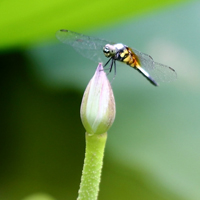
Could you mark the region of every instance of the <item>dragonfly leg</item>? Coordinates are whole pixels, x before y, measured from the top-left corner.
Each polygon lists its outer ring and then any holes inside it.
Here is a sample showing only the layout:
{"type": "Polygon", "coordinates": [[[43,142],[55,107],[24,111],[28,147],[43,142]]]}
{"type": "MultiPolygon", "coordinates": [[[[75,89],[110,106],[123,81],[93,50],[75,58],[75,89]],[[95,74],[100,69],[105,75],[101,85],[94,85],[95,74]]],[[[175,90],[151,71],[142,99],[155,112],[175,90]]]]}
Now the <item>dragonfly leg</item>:
{"type": "Polygon", "coordinates": [[[106,63],[103,67],[104,68],[105,68],[112,58],[112,56],[106,63]]]}
{"type": "Polygon", "coordinates": [[[111,64],[109,70],[110,73],[112,71],[113,63],[114,60],[112,58],[111,64]]]}
{"type": "Polygon", "coordinates": [[[115,78],[116,74],[116,61],[112,56],[106,63],[103,67],[107,66],[111,59],[111,63],[109,68],[104,70],[108,70],[110,71],[106,74],[108,75],[110,72],[111,74],[111,72],[113,68],[113,64],[114,66],[114,76],[112,82],[115,78]]]}
{"type": "Polygon", "coordinates": [[[112,70],[114,59],[112,59],[109,69],[109,73],[108,71],[107,76],[112,70]]]}
{"type": "Polygon", "coordinates": [[[114,67],[114,76],[111,82],[111,85],[114,80],[116,76],[116,60],[113,59],[114,67]]]}
{"type": "Polygon", "coordinates": [[[113,80],[115,78],[116,74],[116,60],[114,60],[114,75],[113,80]]]}

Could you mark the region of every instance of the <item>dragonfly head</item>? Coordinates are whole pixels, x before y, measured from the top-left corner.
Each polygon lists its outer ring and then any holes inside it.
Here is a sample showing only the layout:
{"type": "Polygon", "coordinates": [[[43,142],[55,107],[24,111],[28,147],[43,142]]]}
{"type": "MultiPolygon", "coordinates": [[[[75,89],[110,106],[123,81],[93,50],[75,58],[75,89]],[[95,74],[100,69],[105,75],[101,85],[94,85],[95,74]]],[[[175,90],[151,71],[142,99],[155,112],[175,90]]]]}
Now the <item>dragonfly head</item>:
{"type": "Polygon", "coordinates": [[[116,49],[113,45],[107,44],[103,47],[103,52],[106,57],[111,57],[115,56],[116,52],[116,49]]]}

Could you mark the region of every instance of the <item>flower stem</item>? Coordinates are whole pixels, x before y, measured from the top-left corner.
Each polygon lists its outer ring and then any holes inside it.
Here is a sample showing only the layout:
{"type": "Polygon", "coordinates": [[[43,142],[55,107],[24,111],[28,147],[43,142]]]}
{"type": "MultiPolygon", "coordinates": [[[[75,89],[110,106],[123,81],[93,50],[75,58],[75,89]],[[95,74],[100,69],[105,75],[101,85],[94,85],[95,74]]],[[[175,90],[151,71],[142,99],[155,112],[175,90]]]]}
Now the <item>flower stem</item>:
{"type": "Polygon", "coordinates": [[[86,150],[84,164],[82,174],[80,187],[79,191],[79,195],[77,199],[78,200],[97,200],[99,189],[100,180],[103,162],[104,151],[107,137],[107,133],[89,135],[91,134],[86,133],[86,150]]]}

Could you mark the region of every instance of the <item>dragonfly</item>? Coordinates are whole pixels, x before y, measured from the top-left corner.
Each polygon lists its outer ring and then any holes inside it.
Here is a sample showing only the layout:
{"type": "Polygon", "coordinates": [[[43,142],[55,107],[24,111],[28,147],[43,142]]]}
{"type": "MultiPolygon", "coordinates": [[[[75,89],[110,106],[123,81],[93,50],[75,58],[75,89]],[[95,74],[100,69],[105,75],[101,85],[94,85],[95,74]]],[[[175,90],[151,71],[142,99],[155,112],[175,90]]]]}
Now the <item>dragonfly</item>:
{"type": "Polygon", "coordinates": [[[154,61],[150,55],[143,53],[133,48],[127,46],[121,43],[114,43],[107,41],[103,39],[99,39],[94,37],[88,36],[68,30],[62,29],[56,32],[56,36],[60,41],[71,46],[79,53],[83,56],[94,61],[99,62],[104,62],[107,57],[107,61],[104,65],[104,69],[110,62],[109,71],[110,73],[114,67],[114,72],[116,76],[116,61],[124,63],[135,69],[143,75],[149,82],[155,86],[158,86],[158,82],[169,82],[175,80],[177,77],[176,71],[172,68],[166,65],[164,65],[154,61]]]}

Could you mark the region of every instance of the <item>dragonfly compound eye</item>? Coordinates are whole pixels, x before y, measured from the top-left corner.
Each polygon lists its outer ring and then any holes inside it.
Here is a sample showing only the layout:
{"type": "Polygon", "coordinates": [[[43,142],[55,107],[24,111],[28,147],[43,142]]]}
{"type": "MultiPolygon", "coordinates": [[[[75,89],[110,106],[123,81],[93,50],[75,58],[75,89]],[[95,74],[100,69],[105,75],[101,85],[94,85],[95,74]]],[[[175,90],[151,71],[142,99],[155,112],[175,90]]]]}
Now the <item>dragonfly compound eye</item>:
{"type": "Polygon", "coordinates": [[[110,51],[110,50],[106,45],[103,49],[103,51],[106,57],[110,57],[111,56],[110,51]]]}

